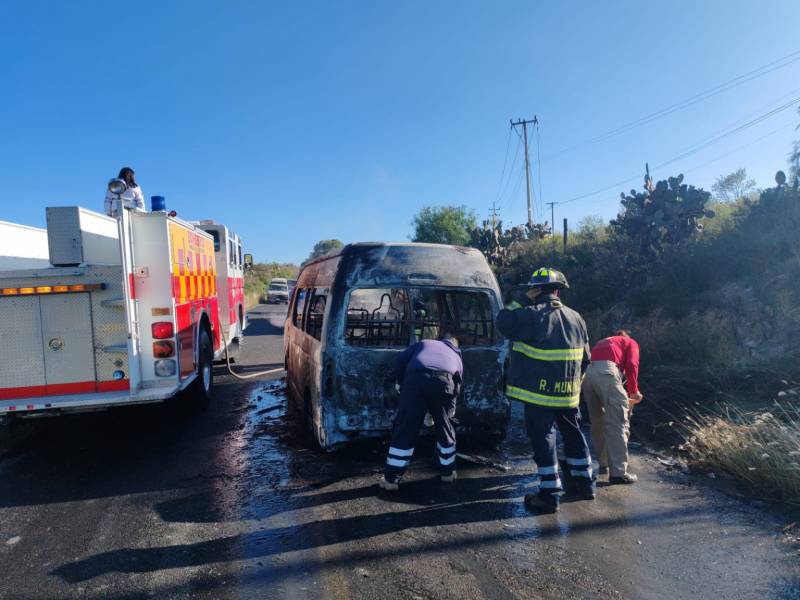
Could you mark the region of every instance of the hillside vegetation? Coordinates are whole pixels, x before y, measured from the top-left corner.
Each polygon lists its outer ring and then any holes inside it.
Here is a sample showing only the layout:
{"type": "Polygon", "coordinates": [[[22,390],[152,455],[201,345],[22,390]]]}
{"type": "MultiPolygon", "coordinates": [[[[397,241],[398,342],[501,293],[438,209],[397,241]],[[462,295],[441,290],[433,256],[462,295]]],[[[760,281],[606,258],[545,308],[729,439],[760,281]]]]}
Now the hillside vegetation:
{"type": "Polygon", "coordinates": [[[560,240],[552,236],[515,243],[505,264],[496,266],[503,289],[526,281],[535,266],[546,265],[565,271],[572,287],[564,293],[565,302],[585,315],[593,342],[621,328],[630,329],[643,348],[641,383],[646,399],[637,409],[634,427],[643,438],[678,444],[699,464],[735,475],[763,494],[800,505],[800,429],[796,406],[800,397],[800,259],[800,190],[784,184],[732,202],[712,202],[708,193],[683,184],[681,176],[623,197],[621,215],[607,226],[590,220],[572,235],[565,253],[560,240]],[[759,473],[771,469],[769,482],[759,473]]]}
{"type": "Polygon", "coordinates": [[[264,294],[264,291],[270,280],[275,277],[282,278],[296,278],[300,268],[297,265],[284,263],[255,263],[252,268],[248,270],[245,276],[245,293],[247,308],[257,305],[264,294]]]}

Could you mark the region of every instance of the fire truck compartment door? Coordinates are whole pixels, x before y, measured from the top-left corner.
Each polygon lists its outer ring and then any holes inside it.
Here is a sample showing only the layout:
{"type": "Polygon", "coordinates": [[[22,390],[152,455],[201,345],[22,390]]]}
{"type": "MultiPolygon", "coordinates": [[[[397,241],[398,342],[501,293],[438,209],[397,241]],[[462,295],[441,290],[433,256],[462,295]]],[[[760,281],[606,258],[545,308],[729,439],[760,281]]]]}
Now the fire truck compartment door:
{"type": "Polygon", "coordinates": [[[47,385],[95,381],[95,363],[94,359],[90,297],[88,293],[39,296],[41,314],[42,340],[45,368],[45,377],[47,385]]]}
{"type": "Polygon", "coordinates": [[[20,388],[45,385],[45,375],[44,356],[42,350],[42,334],[38,296],[0,297],[0,388],[20,388]]]}

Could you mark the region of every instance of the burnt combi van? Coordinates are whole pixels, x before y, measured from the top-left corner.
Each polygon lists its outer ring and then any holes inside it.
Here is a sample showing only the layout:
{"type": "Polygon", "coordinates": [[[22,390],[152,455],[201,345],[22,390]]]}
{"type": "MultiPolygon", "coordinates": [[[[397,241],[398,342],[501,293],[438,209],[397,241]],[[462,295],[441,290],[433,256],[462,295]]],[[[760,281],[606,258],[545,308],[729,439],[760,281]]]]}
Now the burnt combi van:
{"type": "Polygon", "coordinates": [[[501,306],[499,286],[483,255],[477,249],[433,244],[403,243],[355,243],[304,266],[298,278],[285,324],[284,345],[289,395],[323,449],[333,449],[357,438],[386,435],[391,429],[400,398],[395,388],[394,367],[396,355],[416,340],[438,338],[445,329],[454,333],[460,341],[465,371],[464,391],[458,401],[457,416],[461,428],[496,442],[504,437],[509,417],[509,404],[503,393],[504,345],[495,328],[495,317],[501,306]]]}

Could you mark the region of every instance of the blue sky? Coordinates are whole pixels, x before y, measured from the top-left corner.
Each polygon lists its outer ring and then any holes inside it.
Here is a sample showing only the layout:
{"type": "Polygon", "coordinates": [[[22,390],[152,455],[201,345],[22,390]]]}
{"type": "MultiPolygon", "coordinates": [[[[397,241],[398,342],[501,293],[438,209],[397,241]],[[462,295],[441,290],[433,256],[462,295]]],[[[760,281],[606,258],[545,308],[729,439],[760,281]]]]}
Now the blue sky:
{"type": "MultiPolygon", "coordinates": [[[[301,261],[317,240],[334,237],[348,241],[407,239],[413,215],[425,204],[466,204],[484,218],[498,194],[507,146],[510,181],[499,201],[502,219],[516,223],[526,220],[525,189],[520,176],[521,154],[509,169],[519,138],[509,134],[509,119],[539,115],[542,195],[544,202],[568,200],[609,186],[614,189],[556,207],[556,221],[598,214],[607,219],[616,215],[620,191],[639,186],[645,160],[655,165],[800,95],[800,61],[600,143],[581,143],[799,50],[796,0],[777,2],[255,2],[6,2],[0,24],[0,219],[43,226],[46,205],[79,204],[101,210],[105,184],[123,165],[133,166],[146,197],[160,193],[184,219],[214,218],[237,230],[258,260],[301,261]],[[560,150],[580,144],[575,150],[547,159],[560,150]]],[[[658,179],[683,171],[689,183],[710,188],[715,177],[744,166],[762,187],[771,185],[776,169],[784,168],[791,141],[800,137],[796,108],[781,112],[653,173],[658,179]]]]}

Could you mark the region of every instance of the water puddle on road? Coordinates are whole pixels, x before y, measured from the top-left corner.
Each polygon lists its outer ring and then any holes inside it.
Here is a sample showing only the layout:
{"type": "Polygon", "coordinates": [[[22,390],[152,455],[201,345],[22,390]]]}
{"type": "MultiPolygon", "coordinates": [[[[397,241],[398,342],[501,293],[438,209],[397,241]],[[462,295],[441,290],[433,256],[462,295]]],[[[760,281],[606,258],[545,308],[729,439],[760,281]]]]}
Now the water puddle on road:
{"type": "MultiPolygon", "coordinates": [[[[252,508],[259,512],[258,507],[262,502],[270,503],[276,501],[275,494],[288,486],[292,478],[291,466],[292,458],[291,448],[285,443],[285,437],[292,424],[288,422],[287,394],[284,382],[279,379],[253,391],[247,406],[247,413],[244,425],[242,450],[245,460],[243,467],[242,480],[248,495],[243,506],[252,508]]],[[[246,518],[259,518],[255,515],[242,515],[246,518]]]]}

